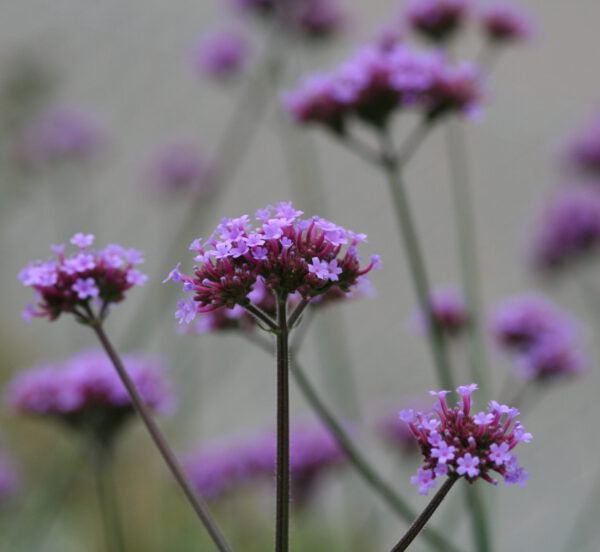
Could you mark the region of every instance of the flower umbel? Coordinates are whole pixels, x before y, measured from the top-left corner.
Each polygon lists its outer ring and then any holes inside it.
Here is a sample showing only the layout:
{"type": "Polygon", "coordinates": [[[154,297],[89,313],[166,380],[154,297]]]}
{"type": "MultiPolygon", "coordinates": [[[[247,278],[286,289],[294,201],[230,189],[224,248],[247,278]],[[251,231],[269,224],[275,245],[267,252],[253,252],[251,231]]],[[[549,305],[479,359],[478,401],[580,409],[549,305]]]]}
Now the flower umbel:
{"type": "Polygon", "coordinates": [[[429,489],[436,487],[436,478],[449,475],[463,476],[471,483],[480,478],[497,485],[497,481],[489,472],[494,471],[504,478],[506,484],[519,483],[522,487],[529,475],[518,465],[517,456],[511,453],[519,442],[529,442],[532,437],[516,419],[519,414],[517,409],[491,401],[487,410],[474,415],[471,411],[471,394],[477,387],[476,383],[471,385],[458,387],[456,391],[461,397],[456,407],[451,407],[447,404],[445,396],[448,391],[430,392],[433,396],[437,396],[439,401],[430,412],[403,411],[400,418],[406,422],[417,441],[424,457],[424,462],[417,475],[412,478],[411,482],[419,487],[419,494],[428,494],[429,489]]]}
{"type": "Polygon", "coordinates": [[[288,297],[296,293],[306,300],[322,295],[335,287],[344,292],[349,292],[360,283],[362,277],[379,264],[379,257],[373,256],[369,265],[361,269],[356,246],[367,238],[364,234],[356,234],[322,218],[301,219],[302,212],[295,210],[289,202],[281,202],[277,206],[260,209],[256,215],[257,225],[253,228],[247,215],[234,219],[223,219],[211,238],[204,243],[198,239],[189,248],[197,252],[195,260],[201,263],[195,267],[193,277],[185,275],[176,267],[166,279],[182,283],[184,291],[193,293],[193,299],[180,305],[177,317],[187,323],[194,318],[195,313],[212,311],[224,307],[232,309],[236,306],[249,307],[258,281],[275,295],[288,297]]]}
{"type": "Polygon", "coordinates": [[[51,320],[58,318],[63,312],[75,314],[80,321],[89,320],[90,300],[98,301],[100,316],[104,316],[110,304],[119,302],[124,299],[124,292],[136,285],[142,285],[148,278],[133,267],[143,262],[142,252],[134,249],[126,249],[117,244],[111,244],[100,250],[90,249],[95,236],[79,233],[74,235],[70,241],[78,250],[69,256],[65,256],[66,244],[51,246],[56,256],[45,261],[35,261],[26,266],[19,274],[19,278],[24,285],[32,287],[36,294],[35,304],[28,305],[23,315],[24,319],[29,320],[33,317],[47,317],[51,320]]]}

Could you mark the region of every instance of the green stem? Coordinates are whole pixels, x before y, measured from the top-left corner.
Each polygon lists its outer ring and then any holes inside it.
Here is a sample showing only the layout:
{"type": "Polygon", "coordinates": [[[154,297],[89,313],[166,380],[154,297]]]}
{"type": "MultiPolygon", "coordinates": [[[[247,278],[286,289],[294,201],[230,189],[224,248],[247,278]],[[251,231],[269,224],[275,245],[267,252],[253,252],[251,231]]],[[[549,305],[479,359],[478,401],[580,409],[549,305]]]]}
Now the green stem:
{"type": "Polygon", "coordinates": [[[94,452],[94,471],[96,482],[96,489],[100,511],[104,527],[107,549],[113,552],[124,552],[126,548],[119,512],[118,499],[116,492],[113,469],[113,462],[112,451],[108,448],[99,444],[94,452]]]}
{"type": "Polygon", "coordinates": [[[478,552],[490,552],[492,549],[492,544],[490,532],[490,525],[488,515],[488,509],[485,504],[484,499],[481,494],[481,490],[479,486],[475,485],[469,485],[465,487],[465,498],[469,509],[471,513],[473,537],[476,544],[476,548],[478,552]]]}
{"type": "Polygon", "coordinates": [[[483,312],[481,287],[475,230],[476,226],[470,185],[467,156],[466,139],[460,121],[451,118],[445,129],[451,187],[457,237],[461,268],[462,286],[468,309],[470,326],[469,352],[472,381],[477,382],[484,396],[487,388],[486,371],[485,338],[483,328],[483,312]]]}
{"type": "Polygon", "coordinates": [[[289,333],[287,315],[287,294],[283,294],[277,297],[277,345],[276,349],[277,371],[277,449],[276,472],[276,521],[275,552],[288,552],[289,546],[289,509],[290,505],[289,439],[289,333]]]}
{"type": "Polygon", "coordinates": [[[444,483],[423,511],[398,543],[392,550],[392,552],[400,552],[405,551],[423,529],[431,517],[435,512],[458,479],[455,475],[451,475],[446,478],[444,483]]]}
{"type": "Polygon", "coordinates": [[[421,310],[427,318],[429,330],[427,334],[436,369],[441,385],[448,389],[453,389],[454,385],[449,363],[449,357],[443,331],[433,315],[430,301],[431,289],[417,232],[402,176],[402,171],[404,164],[399,162],[400,156],[395,153],[389,134],[385,134],[382,138],[382,160],[381,167],[387,178],[396,213],[401,235],[405,248],[413,284],[421,310]]]}
{"type": "Polygon", "coordinates": [[[128,374],[119,356],[105,333],[100,321],[90,317],[90,324],[110,359],[128,393],[134,408],[140,416],[162,457],[211,538],[217,549],[221,552],[233,552],[212,517],[205,502],[193,489],[178,461],[151,414],[148,408],[128,374]]]}

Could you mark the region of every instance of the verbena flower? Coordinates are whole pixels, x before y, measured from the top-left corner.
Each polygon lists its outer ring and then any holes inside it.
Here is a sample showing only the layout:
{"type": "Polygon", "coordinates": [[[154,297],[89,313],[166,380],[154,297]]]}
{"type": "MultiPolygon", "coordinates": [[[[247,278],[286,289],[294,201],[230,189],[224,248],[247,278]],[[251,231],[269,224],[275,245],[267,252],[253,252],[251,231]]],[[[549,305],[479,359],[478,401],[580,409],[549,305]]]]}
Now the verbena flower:
{"type": "MultiPolygon", "coordinates": [[[[6,387],[5,398],[12,409],[19,414],[55,419],[83,432],[90,432],[100,440],[110,440],[127,420],[133,417],[134,411],[129,394],[104,351],[90,349],[81,351],[62,363],[46,363],[16,374],[6,387]]],[[[156,412],[169,413],[174,405],[174,396],[165,377],[162,363],[156,358],[132,354],[123,357],[124,366],[145,403],[156,412]]]]}
{"type": "Polygon", "coordinates": [[[430,395],[438,397],[438,402],[430,412],[421,412],[410,409],[401,411],[400,417],[409,427],[417,441],[424,459],[422,466],[410,481],[419,488],[419,493],[425,495],[436,486],[438,478],[450,475],[463,477],[471,483],[480,478],[492,484],[499,482],[493,476],[492,471],[504,478],[506,484],[517,484],[524,486],[529,476],[519,465],[517,457],[512,451],[521,442],[530,442],[532,436],[516,418],[520,414],[517,409],[491,401],[486,411],[473,414],[471,396],[477,385],[459,386],[456,391],[461,397],[456,407],[449,406],[445,397],[450,391],[431,391],[430,395]]]}
{"type": "Polygon", "coordinates": [[[296,90],[287,93],[283,99],[284,105],[296,122],[304,124],[320,124],[337,133],[343,134],[349,121],[356,119],[378,127],[384,126],[395,111],[407,108],[418,109],[429,121],[454,112],[470,115],[477,111],[482,95],[481,78],[474,64],[451,65],[440,52],[419,51],[402,44],[397,44],[386,49],[379,46],[364,47],[331,73],[314,75],[305,80],[296,90]]]}
{"type": "Polygon", "coordinates": [[[251,53],[250,41],[247,36],[238,30],[229,30],[215,32],[201,39],[192,52],[192,62],[196,70],[201,74],[218,79],[227,79],[239,74],[246,66],[251,53]]]}
{"type": "Polygon", "coordinates": [[[600,112],[590,118],[589,122],[579,130],[575,134],[570,140],[566,147],[565,156],[566,163],[575,169],[583,173],[596,177],[600,175],[600,112]]]}
{"type": "Polygon", "coordinates": [[[577,328],[573,319],[548,300],[538,295],[524,295],[509,299],[497,308],[492,321],[493,334],[500,348],[514,355],[518,375],[525,380],[553,380],[570,377],[579,374],[584,368],[584,358],[577,340],[577,328]]]}
{"type": "Polygon", "coordinates": [[[149,189],[154,193],[161,196],[179,195],[202,197],[208,195],[213,191],[214,179],[214,167],[213,162],[194,146],[182,141],[168,144],[155,153],[148,166],[146,178],[149,189]]]}
{"type": "MultiPolygon", "coordinates": [[[[221,441],[205,445],[189,456],[185,463],[186,469],[191,481],[203,496],[215,500],[255,483],[272,480],[276,457],[276,438],[272,431],[244,439],[229,442],[221,441]]],[[[323,427],[301,424],[291,426],[290,437],[290,467],[292,490],[292,500],[298,505],[303,505],[315,490],[318,484],[327,473],[344,462],[344,455],[328,432],[323,427]]]]}
{"type": "Polygon", "coordinates": [[[555,271],[570,266],[575,262],[586,258],[597,251],[600,244],[600,192],[593,187],[573,187],[560,192],[547,204],[537,222],[533,239],[532,256],[535,266],[546,271],[555,271]]]}
{"type": "Polygon", "coordinates": [[[530,17],[517,8],[507,4],[497,4],[486,8],[481,12],[480,19],[483,30],[488,39],[493,42],[499,44],[504,44],[526,40],[531,37],[533,29],[533,25],[530,17]]]}
{"type": "Polygon", "coordinates": [[[109,305],[123,300],[125,291],[136,285],[142,285],[148,278],[134,267],[143,262],[142,252],[134,249],[126,249],[117,244],[111,244],[100,250],[91,249],[95,237],[91,234],[76,233],[69,242],[75,246],[76,251],[68,256],[65,253],[66,245],[52,246],[55,256],[45,261],[35,261],[26,266],[19,274],[19,278],[24,285],[34,288],[35,294],[35,304],[29,304],[23,315],[24,319],[29,320],[33,317],[47,317],[52,321],[63,313],[72,313],[82,320],[88,318],[88,310],[93,302],[99,305],[101,316],[105,313],[109,305]]]}
{"type": "Polygon", "coordinates": [[[325,293],[335,286],[347,293],[358,284],[363,276],[380,264],[379,256],[373,256],[367,267],[361,268],[356,246],[366,239],[366,235],[352,232],[322,218],[301,219],[302,212],[295,210],[289,202],[281,202],[276,207],[269,206],[256,213],[257,226],[253,228],[247,215],[234,219],[223,219],[213,235],[205,242],[197,238],[189,248],[197,253],[195,260],[200,264],[194,268],[194,276],[188,276],[181,272],[178,265],[165,279],[182,283],[184,291],[193,293],[193,299],[180,302],[176,316],[181,322],[190,323],[198,313],[211,311],[224,307],[232,309],[237,305],[244,307],[251,305],[249,296],[256,286],[257,280],[262,279],[266,288],[277,296],[298,294],[308,300],[325,293]]]}
{"type": "Polygon", "coordinates": [[[410,27],[419,34],[434,42],[443,42],[451,38],[464,24],[470,10],[470,2],[467,0],[413,0],[407,7],[405,15],[410,27]]]}
{"type": "Polygon", "coordinates": [[[19,161],[28,168],[40,169],[59,162],[69,160],[86,159],[97,153],[105,141],[105,133],[98,120],[89,112],[69,107],[55,107],[43,113],[26,128],[16,144],[16,151],[19,161]]]}
{"type": "Polygon", "coordinates": [[[20,479],[15,466],[6,452],[0,448],[0,508],[7,504],[11,498],[13,498],[18,491],[20,486],[20,479]]]}
{"type": "MultiPolygon", "coordinates": [[[[412,432],[408,426],[398,415],[399,408],[393,408],[384,413],[377,421],[376,426],[376,430],[378,434],[391,448],[407,454],[418,452],[419,448],[412,432]]],[[[412,398],[401,402],[402,410],[409,410],[418,411],[422,410],[428,406],[424,400],[412,398]]]]}
{"type": "MultiPolygon", "coordinates": [[[[455,289],[447,287],[440,287],[432,291],[430,301],[431,315],[441,330],[451,336],[455,336],[461,333],[469,324],[469,316],[464,299],[455,289]]],[[[419,327],[423,331],[429,331],[429,316],[422,312],[418,312],[416,317],[419,327]]]]}

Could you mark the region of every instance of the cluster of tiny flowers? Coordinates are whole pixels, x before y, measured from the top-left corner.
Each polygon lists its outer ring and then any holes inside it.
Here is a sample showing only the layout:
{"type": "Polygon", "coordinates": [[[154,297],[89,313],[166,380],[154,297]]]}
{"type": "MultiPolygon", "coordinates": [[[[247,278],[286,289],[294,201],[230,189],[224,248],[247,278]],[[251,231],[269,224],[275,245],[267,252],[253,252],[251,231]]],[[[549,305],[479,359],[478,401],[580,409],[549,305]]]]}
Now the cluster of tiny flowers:
{"type": "Polygon", "coordinates": [[[71,159],[86,159],[95,154],[104,143],[105,134],[98,121],[90,113],[72,108],[60,107],[45,112],[25,129],[16,146],[16,157],[26,168],[39,169],[58,162],[71,159]]]}
{"type": "Polygon", "coordinates": [[[533,27],[531,19],[520,10],[510,5],[502,4],[486,7],[481,14],[481,22],[484,32],[490,41],[497,44],[503,44],[528,40],[531,36],[533,27]]]}
{"type": "Polygon", "coordinates": [[[405,17],[410,27],[419,34],[434,42],[442,42],[452,37],[464,24],[469,14],[470,4],[467,0],[413,0],[409,5],[406,11],[405,17]]]}
{"type": "Polygon", "coordinates": [[[429,317],[426,313],[420,312],[416,316],[418,323],[419,329],[424,332],[429,330],[430,323],[429,318],[431,317],[441,330],[450,336],[454,336],[458,335],[466,328],[469,323],[469,317],[464,299],[455,289],[446,287],[433,289],[430,299],[430,312],[429,317]]]}
{"type": "Polygon", "coordinates": [[[353,57],[329,74],[320,74],[309,77],[295,90],[284,95],[284,105],[296,122],[306,124],[320,124],[337,133],[343,133],[349,120],[355,118],[379,127],[384,125],[396,110],[406,107],[419,108],[430,121],[454,111],[472,115],[476,113],[482,96],[482,87],[480,75],[474,64],[466,63],[451,65],[440,52],[421,52],[399,43],[386,49],[376,46],[363,47],[353,57]]]}
{"type": "Polygon", "coordinates": [[[570,140],[566,148],[565,156],[567,164],[578,171],[596,177],[600,176],[600,114],[596,114],[587,125],[576,133],[570,140]]]}
{"type": "Polygon", "coordinates": [[[20,483],[18,474],[13,464],[6,453],[0,448],[0,508],[8,502],[17,492],[20,483]]]}
{"type": "MultiPolygon", "coordinates": [[[[61,364],[42,364],[16,375],[8,384],[5,394],[6,400],[14,411],[20,414],[49,417],[60,420],[75,428],[97,430],[101,437],[110,436],[134,411],[127,391],[105,353],[99,350],[83,350],[61,364]]],[[[130,377],[146,404],[158,413],[169,413],[174,405],[174,397],[164,376],[161,362],[153,358],[133,354],[122,357],[125,367],[130,377]]]]}
{"type": "Polygon", "coordinates": [[[267,289],[278,296],[298,293],[302,298],[309,299],[324,294],[336,286],[346,293],[357,285],[365,274],[380,265],[379,256],[373,256],[369,265],[361,269],[356,247],[360,241],[366,241],[366,235],[352,232],[321,218],[301,219],[302,212],[297,210],[288,202],[281,202],[276,207],[269,206],[256,212],[257,227],[252,229],[248,215],[233,219],[223,219],[211,238],[204,243],[198,238],[189,247],[197,253],[195,260],[201,264],[194,268],[194,278],[183,274],[177,266],[165,279],[183,283],[183,290],[193,294],[193,299],[180,302],[176,316],[181,322],[190,323],[198,313],[211,311],[224,307],[249,306],[251,300],[248,296],[255,288],[258,279],[262,279],[267,289]]]}
{"type": "Polygon", "coordinates": [[[411,409],[402,411],[399,416],[408,426],[416,439],[424,457],[424,462],[417,474],[411,478],[411,482],[419,488],[419,493],[427,495],[430,489],[434,488],[438,477],[452,476],[457,477],[463,476],[471,483],[480,478],[492,484],[498,484],[489,472],[493,471],[502,476],[506,484],[517,483],[523,487],[529,475],[519,466],[517,456],[511,453],[518,443],[531,441],[532,436],[516,418],[520,414],[517,409],[491,401],[487,409],[472,415],[471,408],[471,395],[478,385],[459,386],[456,391],[461,397],[456,407],[451,408],[447,403],[445,397],[450,391],[430,391],[431,395],[437,397],[439,402],[434,406],[432,412],[421,412],[411,409]]]}
{"type": "Polygon", "coordinates": [[[545,208],[536,226],[536,231],[534,235],[532,253],[533,262],[536,267],[546,271],[556,271],[567,266],[596,252],[600,243],[600,191],[591,186],[567,188],[556,195],[545,208]]]}
{"type": "Polygon", "coordinates": [[[249,39],[242,32],[235,30],[221,30],[203,38],[194,49],[192,53],[192,62],[196,70],[201,74],[218,79],[226,79],[239,74],[245,67],[249,59],[251,51],[249,39]]]}
{"type": "Polygon", "coordinates": [[[327,38],[338,34],[344,27],[347,20],[347,15],[337,0],[294,0],[278,4],[277,0],[233,0],[234,4],[242,11],[256,14],[266,17],[276,16],[283,19],[289,28],[309,38],[327,38]]]}
{"type": "Polygon", "coordinates": [[[70,241],[78,250],[69,256],[65,256],[66,244],[51,247],[56,255],[45,261],[35,261],[26,266],[18,275],[23,285],[34,288],[36,296],[36,304],[29,304],[23,315],[24,319],[29,320],[33,317],[47,317],[51,320],[55,319],[63,312],[75,314],[84,319],[88,319],[90,300],[94,300],[100,307],[103,314],[109,304],[121,301],[124,297],[124,292],[135,285],[142,285],[148,277],[133,267],[143,262],[142,253],[134,249],[125,249],[117,244],[111,244],[100,250],[91,249],[95,237],[91,234],[76,233],[70,241]]]}
{"type": "MultiPolygon", "coordinates": [[[[272,431],[240,441],[230,442],[220,442],[204,446],[186,460],[185,467],[191,481],[201,494],[210,499],[217,499],[257,481],[267,481],[272,480],[276,457],[276,440],[272,431]]],[[[333,468],[343,463],[344,459],[343,453],[328,432],[321,427],[305,425],[293,425],[290,432],[290,466],[293,500],[297,503],[304,503],[322,477],[333,468]]]]}
{"type": "Polygon", "coordinates": [[[583,357],[577,343],[575,323],[568,315],[544,298],[536,295],[527,295],[509,299],[497,309],[492,322],[494,337],[501,348],[515,356],[518,375],[526,380],[553,380],[570,377],[578,374],[583,370],[584,364],[583,357]]]}
{"type": "Polygon", "coordinates": [[[398,410],[407,410],[420,411],[426,409],[428,406],[424,400],[412,398],[401,403],[401,409],[397,408],[388,409],[376,422],[376,431],[378,435],[389,447],[402,453],[410,454],[419,451],[418,446],[413,434],[408,426],[398,415],[398,410]]]}
{"type": "Polygon", "coordinates": [[[158,150],[149,163],[147,172],[146,181],[151,192],[160,196],[170,196],[180,194],[187,197],[191,196],[202,197],[213,191],[214,178],[214,165],[204,154],[191,144],[181,141],[169,144],[158,150]]]}

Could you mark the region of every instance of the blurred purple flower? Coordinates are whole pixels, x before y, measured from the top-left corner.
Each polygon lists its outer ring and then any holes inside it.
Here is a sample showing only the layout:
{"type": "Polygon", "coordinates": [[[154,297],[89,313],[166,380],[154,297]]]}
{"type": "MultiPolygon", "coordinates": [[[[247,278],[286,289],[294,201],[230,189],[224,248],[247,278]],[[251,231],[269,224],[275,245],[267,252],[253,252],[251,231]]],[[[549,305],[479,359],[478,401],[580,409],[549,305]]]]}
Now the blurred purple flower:
{"type": "Polygon", "coordinates": [[[482,11],[480,18],[483,29],[489,40],[494,42],[503,44],[522,41],[529,39],[533,32],[533,23],[530,17],[514,6],[507,4],[498,4],[493,6],[488,7],[482,11]]]}
{"type": "Polygon", "coordinates": [[[27,168],[41,169],[55,163],[70,160],[83,160],[89,158],[98,152],[105,142],[105,132],[97,119],[89,112],[69,107],[56,107],[43,113],[26,128],[16,144],[16,152],[18,160],[27,168]]]}
{"type": "Polygon", "coordinates": [[[18,492],[20,485],[20,479],[13,463],[9,458],[7,453],[4,450],[0,449],[0,509],[18,492]]]}
{"type": "MultiPolygon", "coordinates": [[[[469,322],[469,317],[464,299],[454,288],[446,287],[441,287],[433,290],[430,301],[431,313],[440,328],[450,336],[455,336],[461,333],[465,329],[469,322]]],[[[428,332],[428,317],[422,312],[417,312],[416,317],[419,328],[422,332],[428,332]]]]}
{"type": "Polygon", "coordinates": [[[247,64],[251,53],[250,41],[246,35],[238,30],[229,29],[217,31],[201,39],[192,52],[192,62],[198,73],[221,80],[230,78],[241,73],[247,64]]]}
{"type": "Polygon", "coordinates": [[[590,118],[592,119],[572,137],[566,147],[564,156],[567,164],[578,171],[596,177],[600,177],[600,112],[590,118]]]}
{"type": "Polygon", "coordinates": [[[406,11],[406,18],[409,25],[418,33],[434,42],[443,42],[451,38],[464,24],[470,10],[470,2],[467,0],[413,0],[409,5],[406,11]]]}

